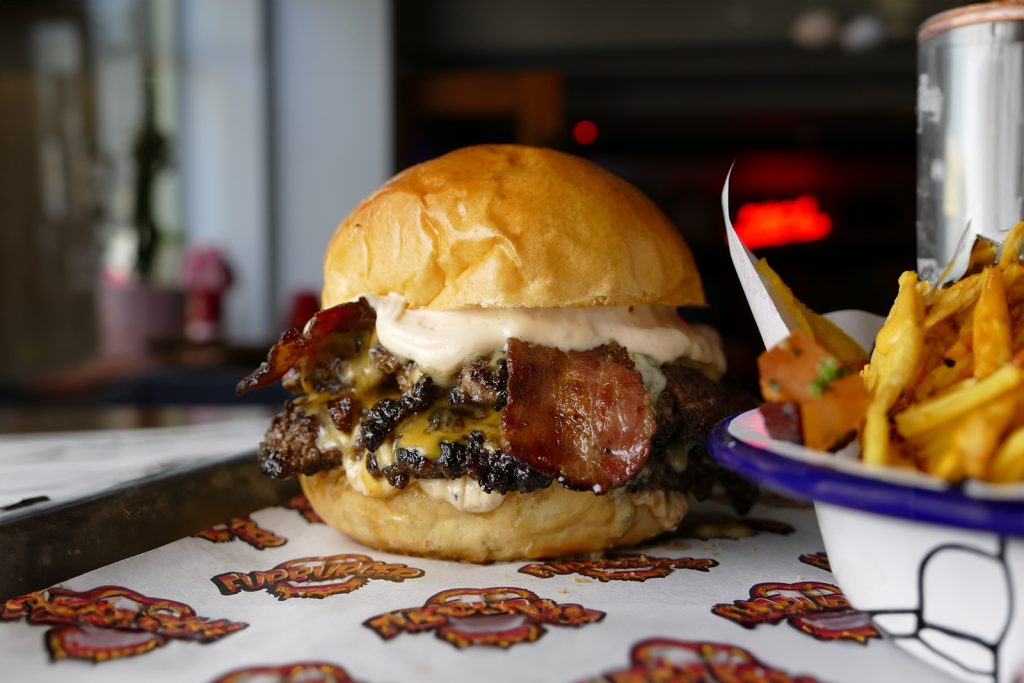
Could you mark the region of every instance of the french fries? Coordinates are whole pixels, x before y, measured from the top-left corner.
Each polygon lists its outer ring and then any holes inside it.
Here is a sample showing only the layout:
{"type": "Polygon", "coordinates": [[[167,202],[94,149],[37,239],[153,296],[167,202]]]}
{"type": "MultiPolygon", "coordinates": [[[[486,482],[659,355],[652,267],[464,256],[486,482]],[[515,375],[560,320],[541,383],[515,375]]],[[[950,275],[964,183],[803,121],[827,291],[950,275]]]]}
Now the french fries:
{"type": "Polygon", "coordinates": [[[952,482],[968,478],[998,482],[1024,481],[1024,266],[1020,263],[1024,242],[1024,221],[1008,233],[1001,248],[995,243],[979,238],[972,248],[967,275],[947,286],[935,287],[919,282],[913,273],[903,273],[895,303],[876,339],[875,349],[862,375],[871,398],[860,431],[863,460],[876,465],[902,466],[911,461],[915,467],[952,482]]]}
{"type": "Polygon", "coordinates": [[[974,376],[980,379],[988,376],[1009,362],[1012,355],[1012,341],[1008,309],[1002,275],[993,268],[986,268],[985,279],[975,309],[973,319],[973,346],[975,353],[974,376]]]}
{"type": "MultiPolygon", "coordinates": [[[[957,281],[940,287],[919,281],[915,273],[907,272],[900,277],[898,295],[876,339],[869,361],[859,375],[868,396],[860,402],[834,396],[832,406],[810,405],[811,400],[791,389],[781,398],[764,394],[769,401],[797,401],[807,423],[811,407],[821,412],[844,406],[846,424],[856,423],[858,413],[862,460],[874,465],[916,468],[952,482],[968,478],[1000,483],[1024,481],[1024,220],[1008,232],[1002,244],[978,237],[972,247],[966,274],[957,281]]],[[[846,335],[838,336],[820,325],[821,318],[801,304],[763,261],[757,268],[774,287],[801,328],[830,353],[844,361],[855,360],[857,349],[848,346],[846,335]]],[[[789,379],[776,366],[771,385],[782,387],[789,379]]],[[[814,439],[804,424],[804,443],[809,446],[823,439],[814,439]]]]}
{"type": "Polygon", "coordinates": [[[1024,221],[1021,221],[1009,232],[1004,240],[998,263],[1000,268],[1004,270],[1014,265],[1019,263],[1021,256],[1021,251],[1024,246],[1024,221]]]}
{"type": "Polygon", "coordinates": [[[1024,480],[1024,427],[1019,427],[1006,438],[997,451],[990,468],[990,479],[995,482],[1003,483],[1024,480]]]}
{"type": "Polygon", "coordinates": [[[987,404],[1006,394],[1024,387],[1024,370],[1009,363],[983,380],[967,379],[955,385],[948,390],[911,406],[894,416],[897,431],[905,438],[911,438],[925,432],[936,428],[949,421],[959,418],[976,409],[983,408],[987,404]]]}

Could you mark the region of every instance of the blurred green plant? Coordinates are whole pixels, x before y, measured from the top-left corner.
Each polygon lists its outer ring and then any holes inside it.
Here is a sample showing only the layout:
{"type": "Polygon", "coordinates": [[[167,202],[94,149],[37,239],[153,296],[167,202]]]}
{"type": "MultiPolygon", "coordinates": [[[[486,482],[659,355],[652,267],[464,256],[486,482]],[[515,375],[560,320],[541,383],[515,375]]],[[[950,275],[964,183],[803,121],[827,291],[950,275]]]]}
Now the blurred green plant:
{"type": "Polygon", "coordinates": [[[141,127],[134,140],[133,149],[136,170],[133,224],[137,234],[135,272],[145,282],[151,278],[160,238],[160,234],[154,214],[154,197],[156,180],[160,172],[170,165],[170,145],[167,138],[156,126],[155,80],[153,64],[146,62],[143,92],[143,118],[141,127]]]}

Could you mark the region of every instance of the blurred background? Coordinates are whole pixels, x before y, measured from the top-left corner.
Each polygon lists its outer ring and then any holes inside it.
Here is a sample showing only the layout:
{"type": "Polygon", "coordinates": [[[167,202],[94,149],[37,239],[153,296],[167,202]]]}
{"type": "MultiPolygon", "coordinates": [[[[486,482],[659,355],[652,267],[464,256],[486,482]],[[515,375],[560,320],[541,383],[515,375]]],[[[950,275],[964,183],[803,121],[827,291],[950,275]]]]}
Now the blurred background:
{"type": "MultiPolygon", "coordinates": [[[[899,271],[914,268],[916,29],[926,17],[961,3],[932,0],[720,0],[560,0],[3,0],[0,4],[0,404],[233,404],[233,383],[258,363],[284,326],[299,325],[317,308],[322,252],[336,223],[361,199],[397,170],[460,146],[487,141],[547,145],[586,157],[635,183],[658,203],[681,229],[697,256],[711,307],[684,315],[716,325],[725,338],[734,376],[752,385],[760,341],[728,260],[718,199],[733,160],[733,215],[743,236],[814,309],[888,309],[899,271]]],[[[246,399],[276,404],[283,396],[267,391],[246,399]]]]}

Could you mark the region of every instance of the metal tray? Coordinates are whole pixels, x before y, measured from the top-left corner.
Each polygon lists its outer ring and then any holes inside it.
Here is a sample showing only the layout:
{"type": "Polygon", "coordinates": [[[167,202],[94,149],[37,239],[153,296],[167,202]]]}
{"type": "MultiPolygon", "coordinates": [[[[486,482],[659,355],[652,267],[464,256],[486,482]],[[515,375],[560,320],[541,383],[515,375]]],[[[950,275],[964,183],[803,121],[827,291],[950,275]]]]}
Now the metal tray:
{"type": "Polygon", "coordinates": [[[249,452],[217,463],[181,469],[167,474],[136,480],[85,498],[49,506],[30,506],[0,517],[0,600],[48,587],[86,572],[166,544],[232,518],[246,515],[255,510],[280,503],[299,492],[297,480],[278,481],[260,473],[255,453],[249,452]]]}

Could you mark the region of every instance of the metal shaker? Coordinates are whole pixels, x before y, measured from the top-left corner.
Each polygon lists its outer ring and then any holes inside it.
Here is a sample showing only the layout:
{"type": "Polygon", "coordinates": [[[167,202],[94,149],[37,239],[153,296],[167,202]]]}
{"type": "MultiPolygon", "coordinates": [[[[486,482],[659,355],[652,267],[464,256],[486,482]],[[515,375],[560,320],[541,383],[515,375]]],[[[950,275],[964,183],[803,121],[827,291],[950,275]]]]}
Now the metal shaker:
{"type": "Polygon", "coordinates": [[[962,272],[974,233],[1001,241],[1003,233],[1024,217],[1024,69],[1024,0],[970,5],[938,14],[923,23],[918,34],[917,136],[918,140],[917,195],[917,243],[918,271],[922,278],[934,280],[953,256],[969,222],[970,228],[952,272],[962,272]]]}

